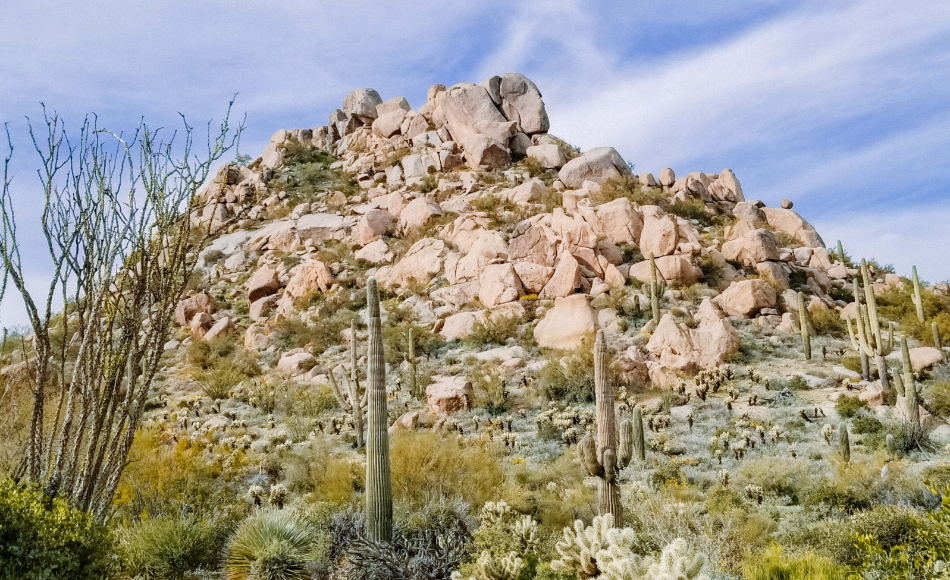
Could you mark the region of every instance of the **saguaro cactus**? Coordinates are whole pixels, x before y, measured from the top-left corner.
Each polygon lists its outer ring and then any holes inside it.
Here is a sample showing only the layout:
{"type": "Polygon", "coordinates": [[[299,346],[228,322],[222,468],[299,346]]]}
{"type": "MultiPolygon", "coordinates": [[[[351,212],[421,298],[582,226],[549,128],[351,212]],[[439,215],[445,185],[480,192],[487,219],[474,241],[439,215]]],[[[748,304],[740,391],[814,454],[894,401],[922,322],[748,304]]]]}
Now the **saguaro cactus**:
{"type": "Polygon", "coordinates": [[[902,337],[901,342],[903,370],[903,379],[905,395],[905,403],[907,415],[907,421],[912,424],[916,425],[920,423],[919,410],[919,406],[915,381],[908,347],[906,337],[902,337]]]}
{"type": "Polygon", "coordinates": [[[408,362],[410,366],[410,389],[413,397],[421,398],[421,393],[419,392],[417,376],[417,361],[415,349],[414,334],[413,328],[410,326],[408,330],[408,334],[407,338],[408,342],[407,354],[408,362]]]}
{"type": "Polygon", "coordinates": [[[351,370],[350,379],[346,381],[346,392],[341,391],[332,370],[328,374],[329,379],[332,390],[341,408],[352,415],[357,448],[362,448],[365,442],[364,431],[364,415],[367,402],[367,392],[361,391],[358,379],[357,364],[357,338],[355,320],[351,324],[351,344],[350,348],[351,370]]]}
{"type": "Polygon", "coordinates": [[[375,277],[370,277],[368,283],[368,304],[369,332],[367,350],[367,387],[368,432],[366,458],[366,525],[370,540],[388,542],[392,541],[392,498],[388,430],[387,395],[385,384],[385,364],[382,337],[381,319],[377,283],[375,277]]]}
{"type": "Polygon", "coordinates": [[[890,457],[895,457],[897,449],[896,448],[896,444],[894,436],[892,434],[888,434],[885,439],[887,452],[890,457]]]}
{"type": "Polygon", "coordinates": [[[942,343],[937,322],[933,321],[931,325],[933,337],[934,346],[938,349],[942,349],[942,343]]]}
{"type": "Polygon", "coordinates": [[[843,264],[844,264],[846,259],[845,256],[844,250],[842,244],[840,240],[838,240],[837,243],[837,250],[839,261],[843,264]]]}
{"type": "Polygon", "coordinates": [[[800,319],[800,328],[803,345],[804,355],[806,360],[811,360],[811,348],[809,327],[808,318],[808,314],[806,310],[804,296],[802,292],[798,292],[798,304],[800,319]]]}
{"type": "Polygon", "coordinates": [[[840,451],[843,459],[846,463],[850,462],[850,449],[849,436],[847,426],[844,422],[839,425],[839,441],[840,451]]]}
{"type": "Polygon", "coordinates": [[[892,352],[894,344],[892,326],[886,341],[878,315],[875,296],[869,279],[866,261],[862,260],[861,268],[865,294],[866,308],[862,308],[858,295],[860,291],[858,279],[854,280],[857,327],[857,336],[848,318],[847,322],[852,345],[854,348],[868,357],[873,357],[875,362],[883,389],[888,390],[890,386],[885,356],[892,352]]]}
{"type": "Polygon", "coordinates": [[[659,302],[665,292],[665,282],[662,283],[658,282],[657,269],[654,256],[650,253],[650,265],[651,279],[649,287],[652,315],[654,324],[658,324],[660,319],[660,311],[659,302]]]}
{"type": "Polygon", "coordinates": [[[920,284],[916,266],[913,266],[912,273],[913,271],[913,288],[914,292],[913,301],[916,307],[916,313],[918,318],[921,323],[925,322],[923,306],[921,295],[921,286],[920,284]]]}
{"type": "Polygon", "coordinates": [[[618,441],[612,392],[606,380],[606,355],[602,330],[598,331],[594,347],[595,391],[597,426],[597,442],[588,433],[578,445],[578,455],[581,464],[588,474],[599,478],[598,491],[598,507],[600,515],[612,514],[616,521],[622,522],[622,508],[617,480],[618,472],[627,465],[632,455],[633,436],[632,427],[622,425],[622,432],[629,432],[631,436],[622,438],[621,443],[626,446],[618,451],[618,441]]]}
{"type": "Polygon", "coordinates": [[[645,451],[646,449],[642,413],[639,407],[634,407],[633,412],[633,417],[632,422],[625,421],[621,424],[631,424],[632,444],[634,455],[639,462],[645,462],[645,451]]]}

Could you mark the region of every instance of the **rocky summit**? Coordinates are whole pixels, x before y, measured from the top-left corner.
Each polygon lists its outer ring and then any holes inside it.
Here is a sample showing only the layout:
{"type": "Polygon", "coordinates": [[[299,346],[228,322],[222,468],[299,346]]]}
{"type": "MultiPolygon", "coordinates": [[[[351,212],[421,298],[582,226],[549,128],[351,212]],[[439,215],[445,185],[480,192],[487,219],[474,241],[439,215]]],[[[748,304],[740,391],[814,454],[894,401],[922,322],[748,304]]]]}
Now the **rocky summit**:
{"type": "Polygon", "coordinates": [[[634,173],[634,165],[608,144],[584,152],[555,136],[539,86],[521,74],[507,73],[476,84],[432,85],[421,107],[366,87],[350,91],[320,126],[276,131],[259,157],[225,164],[201,188],[192,223],[216,232],[198,251],[198,268],[173,313],[175,325],[113,508],[131,539],[144,532],[127,522],[187,512],[205,525],[219,517],[225,532],[245,521],[226,549],[228,578],[241,578],[237,544],[248,519],[291,513],[318,535],[306,553],[309,578],[735,578],[778,578],[754,573],[760,557],[778,562],[789,556],[825,571],[786,578],[837,578],[913,536],[940,500],[937,485],[948,484],[950,373],[943,344],[950,341],[950,285],[928,284],[826,241],[787,199],[770,208],[730,169],[634,173]]]}

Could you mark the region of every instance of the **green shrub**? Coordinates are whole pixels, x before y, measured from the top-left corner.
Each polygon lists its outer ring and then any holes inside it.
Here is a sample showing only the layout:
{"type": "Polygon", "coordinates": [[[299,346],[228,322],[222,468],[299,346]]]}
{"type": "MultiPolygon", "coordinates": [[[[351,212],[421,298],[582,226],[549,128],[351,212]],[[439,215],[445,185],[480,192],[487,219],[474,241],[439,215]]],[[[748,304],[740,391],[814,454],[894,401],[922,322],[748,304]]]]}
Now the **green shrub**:
{"type": "Polygon", "coordinates": [[[669,209],[670,213],[674,214],[685,219],[694,219],[702,223],[708,222],[709,217],[705,203],[701,199],[690,198],[683,201],[677,201],[671,205],[669,209]]]}
{"type": "Polygon", "coordinates": [[[925,386],[923,390],[923,396],[927,409],[938,416],[945,417],[950,416],[950,381],[937,381],[925,386]]]}
{"type": "Polygon", "coordinates": [[[846,354],[841,360],[842,366],[849,370],[860,374],[862,371],[860,355],[856,354],[846,354]]]}
{"type": "Polygon", "coordinates": [[[547,357],[547,362],[538,373],[537,381],[545,398],[552,401],[577,402],[592,402],[594,398],[593,363],[592,348],[582,347],[575,352],[559,358],[557,353],[552,353],[547,357]]]}
{"type": "Polygon", "coordinates": [[[230,541],[225,559],[224,569],[227,580],[310,580],[312,570],[325,556],[307,522],[291,510],[266,509],[242,522],[230,541]]]}
{"type": "Polygon", "coordinates": [[[819,556],[811,552],[796,554],[783,553],[782,546],[774,544],[762,553],[749,553],[742,565],[744,577],[748,580],[835,580],[841,578],[843,571],[830,560],[819,556]]]}
{"type": "Polygon", "coordinates": [[[272,191],[287,191],[290,206],[315,201],[331,191],[341,191],[348,196],[359,192],[359,187],[350,175],[340,171],[330,169],[330,165],[335,161],[334,157],[325,151],[304,145],[293,143],[285,147],[283,159],[288,171],[279,173],[267,184],[272,191]]]}
{"type": "Polygon", "coordinates": [[[508,338],[518,337],[518,328],[522,321],[521,317],[511,316],[487,316],[476,321],[470,334],[463,339],[463,343],[470,346],[479,348],[491,345],[504,346],[508,338]]]}
{"type": "Polygon", "coordinates": [[[636,176],[626,176],[607,180],[599,191],[592,195],[592,202],[596,204],[606,203],[622,197],[628,198],[631,202],[643,205],[655,205],[666,197],[661,188],[654,188],[644,189],[636,176]]]}
{"type": "Polygon", "coordinates": [[[186,517],[167,516],[154,519],[145,519],[124,529],[120,535],[119,550],[123,571],[130,576],[147,580],[153,579],[172,580],[185,578],[191,572],[217,569],[220,552],[225,544],[230,531],[229,527],[218,522],[186,517]]]}
{"type": "Polygon", "coordinates": [[[836,411],[841,417],[849,419],[854,417],[860,412],[870,410],[868,403],[856,396],[843,395],[845,396],[840,397],[836,403],[836,411]]]}
{"type": "Polygon", "coordinates": [[[84,580],[110,577],[111,571],[113,539],[110,530],[97,522],[90,514],[74,509],[62,498],[51,499],[38,488],[20,486],[5,478],[0,483],[0,579],[7,580],[35,579],[40,580],[84,580]]]}
{"type": "Polygon", "coordinates": [[[842,319],[837,311],[832,309],[818,307],[809,309],[809,316],[816,333],[819,335],[827,335],[839,338],[844,337],[847,333],[846,322],[842,319]]]}

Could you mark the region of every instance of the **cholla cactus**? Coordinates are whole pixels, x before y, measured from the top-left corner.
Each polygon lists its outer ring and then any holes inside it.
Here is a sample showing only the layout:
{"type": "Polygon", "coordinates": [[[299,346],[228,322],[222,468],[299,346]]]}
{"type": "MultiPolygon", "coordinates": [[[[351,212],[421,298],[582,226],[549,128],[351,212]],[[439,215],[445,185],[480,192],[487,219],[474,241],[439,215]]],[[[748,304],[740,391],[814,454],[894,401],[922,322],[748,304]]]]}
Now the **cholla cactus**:
{"type": "Polygon", "coordinates": [[[539,525],[531,516],[525,515],[516,521],[514,528],[515,535],[519,538],[524,552],[534,552],[537,550],[539,541],[538,531],[539,525]]]}
{"type": "Polygon", "coordinates": [[[503,499],[496,502],[486,502],[481,511],[479,517],[483,525],[492,525],[506,518],[512,514],[512,509],[503,499]]]}
{"type": "Polygon", "coordinates": [[[262,505],[262,499],[265,494],[263,487],[259,485],[252,485],[247,492],[247,497],[250,502],[259,507],[262,505]]]}
{"type": "Polygon", "coordinates": [[[524,566],[524,562],[515,552],[511,552],[505,557],[500,560],[496,560],[489,551],[483,551],[477,561],[478,575],[478,580],[517,580],[524,566]]]}
{"type": "Polygon", "coordinates": [[[721,484],[725,487],[727,487],[729,483],[729,472],[724,469],[720,471],[719,476],[721,484]]]}
{"type": "Polygon", "coordinates": [[[658,561],[649,566],[646,577],[652,580],[708,580],[708,576],[701,572],[705,562],[705,558],[701,553],[691,557],[686,547],[684,539],[678,538],[663,550],[658,561]]]}
{"type": "Polygon", "coordinates": [[[756,485],[750,484],[745,487],[744,491],[747,497],[751,500],[755,501],[759,504],[761,504],[764,498],[764,491],[762,487],[756,485]]]}
{"type": "Polygon", "coordinates": [[[838,440],[842,457],[846,463],[850,462],[850,449],[849,436],[847,426],[844,422],[839,425],[839,433],[838,440]]]}
{"type": "Polygon", "coordinates": [[[275,506],[279,509],[282,509],[288,493],[286,487],[281,484],[276,484],[271,486],[269,496],[269,503],[275,506]]]}
{"type": "Polygon", "coordinates": [[[831,424],[825,424],[822,428],[820,433],[822,437],[823,437],[827,444],[831,445],[831,440],[834,435],[834,429],[831,424]]]}
{"type": "Polygon", "coordinates": [[[563,531],[564,538],[554,546],[560,558],[552,562],[552,569],[564,571],[577,571],[582,578],[591,578],[603,573],[604,569],[599,566],[600,558],[599,554],[608,552],[611,548],[615,551],[620,550],[631,552],[632,546],[636,539],[635,533],[630,528],[618,529],[613,527],[614,521],[613,515],[608,513],[594,518],[591,526],[585,527],[581,520],[575,521],[573,529],[566,526],[563,531]]]}

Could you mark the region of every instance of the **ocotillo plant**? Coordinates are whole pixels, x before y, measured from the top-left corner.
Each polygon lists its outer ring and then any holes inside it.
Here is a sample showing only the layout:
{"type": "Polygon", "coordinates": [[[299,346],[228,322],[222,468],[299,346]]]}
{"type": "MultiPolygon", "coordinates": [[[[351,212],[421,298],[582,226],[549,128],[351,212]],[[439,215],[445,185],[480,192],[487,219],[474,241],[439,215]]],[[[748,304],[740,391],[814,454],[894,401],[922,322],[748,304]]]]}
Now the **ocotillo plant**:
{"type": "Polygon", "coordinates": [[[869,280],[866,261],[862,260],[862,275],[866,305],[866,309],[862,309],[860,302],[857,297],[859,290],[858,279],[854,279],[856,299],[855,300],[857,325],[857,337],[849,319],[847,321],[852,347],[870,357],[874,358],[882,386],[885,391],[890,387],[885,357],[893,350],[893,329],[892,327],[887,341],[884,337],[884,332],[880,323],[874,292],[869,280]]]}
{"type": "Polygon", "coordinates": [[[808,320],[808,315],[805,306],[804,296],[802,292],[798,292],[798,304],[800,319],[800,327],[803,344],[804,355],[806,360],[811,360],[811,348],[809,327],[808,320]]]}
{"type": "Polygon", "coordinates": [[[915,425],[920,424],[918,401],[915,381],[908,347],[906,337],[902,337],[901,341],[903,372],[903,379],[905,395],[905,403],[908,423],[915,425]]]}
{"type": "Polygon", "coordinates": [[[594,347],[595,393],[597,424],[597,439],[596,443],[588,433],[577,447],[580,463],[589,475],[598,477],[598,508],[600,515],[612,514],[616,522],[622,521],[622,508],[617,480],[618,472],[627,465],[632,455],[633,436],[632,427],[622,426],[622,432],[629,432],[631,437],[623,437],[620,443],[626,446],[618,451],[617,428],[615,420],[613,396],[606,379],[606,355],[602,330],[598,331],[594,347]]]}
{"type": "Polygon", "coordinates": [[[850,449],[849,436],[847,426],[844,422],[839,425],[839,440],[840,452],[845,463],[850,463],[850,449]]]}
{"type": "Polygon", "coordinates": [[[654,256],[650,253],[650,265],[651,279],[649,287],[652,315],[654,324],[658,324],[660,319],[660,311],[659,302],[665,292],[665,282],[662,283],[658,282],[657,269],[654,256]]]}
{"type": "Polygon", "coordinates": [[[366,459],[366,523],[369,539],[379,542],[392,542],[392,497],[388,429],[387,395],[385,383],[385,363],[382,336],[382,327],[377,284],[375,277],[369,277],[367,289],[368,298],[367,303],[369,331],[367,349],[367,394],[368,428],[366,459]]]}
{"type": "Polygon", "coordinates": [[[931,325],[933,337],[933,342],[936,349],[942,349],[942,343],[937,322],[933,321],[931,325]]]}
{"type": "Polygon", "coordinates": [[[912,272],[913,274],[913,288],[914,292],[913,301],[915,305],[917,317],[922,324],[925,320],[921,292],[921,288],[916,266],[913,266],[912,272]]]}

